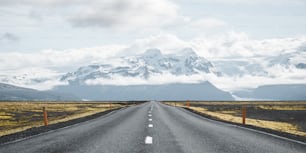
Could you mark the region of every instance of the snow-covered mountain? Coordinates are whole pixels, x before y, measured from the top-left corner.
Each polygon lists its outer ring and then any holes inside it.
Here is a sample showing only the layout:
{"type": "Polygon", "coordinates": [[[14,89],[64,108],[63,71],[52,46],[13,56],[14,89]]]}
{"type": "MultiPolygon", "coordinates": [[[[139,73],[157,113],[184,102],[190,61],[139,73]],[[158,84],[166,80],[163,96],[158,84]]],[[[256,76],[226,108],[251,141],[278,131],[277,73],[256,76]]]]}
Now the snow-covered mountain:
{"type": "MultiPolygon", "coordinates": [[[[30,73],[23,73],[6,78],[2,76],[1,81],[11,82],[15,84],[21,83],[26,85],[31,84],[45,84],[48,82],[58,82],[51,92],[66,92],[80,96],[81,99],[94,100],[176,100],[234,100],[230,94],[219,89],[209,82],[205,80],[205,75],[221,76],[221,73],[216,70],[212,63],[203,57],[199,56],[191,49],[184,49],[177,54],[162,54],[159,49],[150,49],[141,54],[134,56],[126,56],[116,59],[110,59],[104,62],[96,64],[91,64],[79,68],[75,71],[60,75],[60,73],[52,73],[52,71],[43,71],[46,73],[30,73]]],[[[29,96],[32,97],[31,92],[29,96]]]]}
{"type": "Polygon", "coordinates": [[[262,56],[258,56],[245,58],[215,59],[209,60],[196,54],[196,52],[189,48],[177,52],[176,54],[164,54],[158,49],[149,49],[141,54],[128,56],[122,55],[122,57],[109,59],[102,61],[88,64],[81,67],[77,66],[73,69],[58,71],[54,69],[42,68],[29,68],[16,71],[0,72],[0,82],[23,87],[27,87],[42,90],[49,90],[60,85],[76,84],[87,85],[130,85],[179,83],[199,83],[205,81],[209,81],[218,87],[230,91],[239,88],[255,88],[261,85],[274,84],[279,84],[292,83],[297,84],[302,82],[306,76],[305,69],[306,71],[306,51],[302,50],[292,51],[288,51],[278,55],[262,56]],[[248,80],[253,78],[259,80],[250,84],[248,80]],[[239,80],[239,83],[234,83],[239,80]]]}
{"type": "Polygon", "coordinates": [[[61,77],[61,81],[66,81],[72,84],[83,84],[87,81],[99,80],[103,79],[104,81],[111,80],[115,77],[126,78],[137,78],[141,80],[146,80],[150,79],[150,77],[158,75],[162,76],[164,74],[170,74],[174,76],[189,76],[197,74],[208,74],[221,75],[221,73],[216,71],[212,63],[206,59],[197,55],[192,49],[185,49],[179,54],[162,54],[160,50],[156,49],[149,49],[144,53],[140,55],[136,56],[123,57],[118,60],[119,64],[118,65],[106,64],[92,64],[87,66],[81,67],[75,71],[67,74],[61,77]]]}
{"type": "Polygon", "coordinates": [[[75,69],[60,71],[50,68],[31,68],[15,71],[0,72],[0,82],[22,87],[44,90],[60,91],[61,92],[66,90],[76,95],[83,95],[80,93],[88,93],[80,98],[91,99],[95,99],[99,98],[91,94],[79,89],[83,88],[91,92],[97,91],[101,98],[110,98],[120,94],[122,101],[125,97],[141,99],[146,97],[165,96],[160,91],[168,93],[167,90],[176,91],[183,93],[181,98],[186,98],[192,95],[198,100],[204,97],[209,97],[204,92],[201,96],[202,91],[216,91],[216,93],[210,95],[219,95],[215,97],[210,97],[210,99],[220,100],[231,99],[227,92],[221,93],[224,91],[229,91],[239,97],[256,98],[249,94],[241,94],[245,91],[255,90],[258,87],[266,85],[275,85],[272,87],[279,88],[284,87],[276,85],[285,84],[304,84],[306,79],[306,52],[305,48],[293,50],[285,51],[278,55],[260,56],[213,59],[208,60],[203,57],[198,55],[194,50],[189,48],[166,54],[160,50],[152,48],[147,50],[141,54],[117,57],[111,58],[81,66],[75,66],[75,69]],[[200,84],[198,95],[193,95],[194,90],[190,90],[197,85],[195,84],[200,84]],[[142,97],[138,97],[132,94],[142,90],[143,89],[142,97]],[[148,90],[155,88],[154,94],[144,90],[148,90]],[[123,95],[120,91],[128,93],[123,95]],[[103,93],[109,93],[108,97],[103,93]],[[225,94],[225,97],[220,96],[225,94]],[[174,88],[180,88],[179,90],[174,88]]]}
{"type": "Polygon", "coordinates": [[[31,88],[39,90],[48,90],[53,88],[54,86],[61,85],[65,84],[65,82],[61,82],[59,79],[63,74],[57,72],[57,71],[44,68],[23,68],[25,69],[18,70],[2,71],[0,74],[0,82],[9,84],[13,85],[27,88],[31,88]]]}
{"type": "Polygon", "coordinates": [[[289,72],[293,73],[293,72],[306,69],[306,50],[300,50],[294,51],[285,51],[281,54],[279,54],[268,56],[258,56],[241,58],[227,59],[216,60],[212,61],[218,71],[222,72],[223,75],[234,76],[242,76],[249,75],[253,76],[272,77],[277,77],[274,75],[280,75],[277,73],[281,73],[285,74],[289,72]]]}

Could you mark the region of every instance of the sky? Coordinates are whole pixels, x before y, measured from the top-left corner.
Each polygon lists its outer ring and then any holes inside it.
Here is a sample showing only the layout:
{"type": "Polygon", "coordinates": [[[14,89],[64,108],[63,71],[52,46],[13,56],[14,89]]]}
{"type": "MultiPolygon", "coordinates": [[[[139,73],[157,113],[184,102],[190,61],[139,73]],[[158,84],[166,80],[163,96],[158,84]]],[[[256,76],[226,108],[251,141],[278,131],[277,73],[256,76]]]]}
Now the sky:
{"type": "Polygon", "coordinates": [[[302,0],[191,0],[88,0],[21,0],[0,0],[0,52],[34,52],[46,49],[55,49],[60,50],[76,48],[85,48],[105,45],[122,44],[129,44],[138,39],[141,39],[162,34],[172,34],[183,40],[188,40],[203,36],[205,37],[223,34],[227,32],[242,32],[255,39],[280,38],[297,36],[306,34],[306,1],[302,0]]]}
{"type": "MultiPolygon", "coordinates": [[[[262,63],[269,58],[290,52],[294,54],[296,60],[301,61],[306,60],[304,52],[306,47],[306,0],[300,0],[176,0],[41,0],[0,0],[0,75],[22,73],[26,71],[32,73],[39,71],[42,73],[50,75],[72,71],[81,66],[92,63],[96,63],[107,60],[112,57],[128,56],[141,53],[150,48],[159,48],[164,53],[175,53],[183,48],[193,48],[198,54],[213,62],[223,70],[226,65],[219,61],[238,60],[246,60],[256,63],[262,63]]],[[[298,83],[306,81],[305,71],[281,67],[279,68],[269,68],[271,72],[279,74],[281,83],[298,83]],[[288,77],[301,79],[288,79],[288,77]],[[288,72],[294,76],[288,76],[288,72]]],[[[236,76],[231,78],[211,78],[217,84],[225,84],[237,79],[236,76]]],[[[250,75],[241,79],[246,84],[255,76],[250,75]]],[[[264,78],[263,83],[279,81],[264,78]]],[[[228,85],[224,89],[232,88],[233,83],[228,85]]]]}

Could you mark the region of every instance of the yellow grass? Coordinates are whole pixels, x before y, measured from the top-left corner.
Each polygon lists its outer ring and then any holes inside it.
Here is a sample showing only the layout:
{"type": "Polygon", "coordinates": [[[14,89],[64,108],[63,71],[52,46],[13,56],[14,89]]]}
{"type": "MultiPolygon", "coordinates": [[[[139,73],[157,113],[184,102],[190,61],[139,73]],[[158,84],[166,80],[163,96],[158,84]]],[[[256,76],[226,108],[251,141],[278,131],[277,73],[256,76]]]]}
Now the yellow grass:
{"type": "Polygon", "coordinates": [[[44,126],[43,119],[43,113],[42,108],[45,107],[48,113],[49,124],[53,124],[70,120],[87,116],[108,110],[127,106],[128,105],[120,104],[98,103],[64,103],[42,102],[0,102],[0,136],[1,136],[21,131],[34,127],[44,126]]]}
{"type": "MultiPolygon", "coordinates": [[[[217,107],[223,105],[248,105],[248,106],[252,105],[259,108],[267,110],[267,111],[272,110],[306,110],[305,106],[306,102],[190,102],[191,107],[188,107],[191,109],[203,114],[220,119],[221,120],[228,121],[236,123],[242,123],[242,118],[236,115],[241,113],[240,110],[225,110],[213,111],[209,111],[204,107],[197,106],[197,104],[203,104],[217,107]],[[194,105],[196,106],[191,106],[194,105]]],[[[266,128],[289,133],[297,135],[306,136],[306,132],[299,130],[298,126],[290,123],[277,121],[273,121],[254,119],[246,118],[246,124],[264,128],[266,128]]],[[[185,102],[168,102],[165,104],[181,107],[187,107],[187,103],[185,102]]]]}
{"type": "MultiPolygon", "coordinates": [[[[306,132],[299,131],[297,126],[289,123],[272,121],[260,120],[255,119],[251,119],[247,118],[246,121],[246,122],[248,125],[252,125],[260,127],[267,128],[283,132],[286,132],[298,135],[306,136],[306,132]]],[[[219,119],[236,123],[240,123],[242,122],[242,118],[228,114],[225,114],[229,112],[215,112],[207,111],[207,109],[198,107],[190,107],[190,109],[194,110],[207,115],[218,118],[219,119]]]]}
{"type": "Polygon", "coordinates": [[[277,106],[268,106],[262,105],[257,107],[259,107],[259,108],[267,110],[306,110],[306,107],[302,107],[298,105],[291,105],[277,106]]]}

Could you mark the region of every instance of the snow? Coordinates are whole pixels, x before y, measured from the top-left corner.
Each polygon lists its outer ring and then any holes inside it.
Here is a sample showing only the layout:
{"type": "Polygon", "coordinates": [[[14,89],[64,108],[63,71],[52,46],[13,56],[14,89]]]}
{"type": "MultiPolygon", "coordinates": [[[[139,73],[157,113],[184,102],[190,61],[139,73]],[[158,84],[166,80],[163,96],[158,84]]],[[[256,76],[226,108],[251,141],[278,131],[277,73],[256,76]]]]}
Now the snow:
{"type": "MultiPolygon", "coordinates": [[[[48,90],[60,85],[76,84],[97,85],[142,85],[181,83],[199,83],[205,81],[209,81],[219,88],[226,91],[232,91],[249,88],[255,88],[261,85],[270,84],[281,84],[292,83],[297,84],[306,82],[306,59],[305,42],[306,38],[288,39],[278,39],[257,41],[245,39],[240,35],[238,40],[232,38],[218,42],[211,42],[205,39],[193,42],[194,47],[190,48],[188,45],[183,47],[175,47],[176,51],[172,51],[155,48],[151,48],[141,51],[134,51],[138,54],[124,54],[124,46],[114,50],[114,52],[123,54],[115,54],[112,56],[104,56],[104,50],[110,50],[110,48],[96,48],[90,58],[86,58],[88,55],[81,51],[65,51],[62,53],[55,51],[43,52],[40,56],[32,54],[22,56],[16,53],[7,55],[1,54],[1,61],[0,82],[28,88],[32,88],[40,90],[48,90]],[[78,58],[71,60],[55,61],[64,54],[78,56],[78,58]],[[240,56],[232,56],[242,51],[238,49],[247,50],[246,53],[240,56]],[[62,67],[58,66],[54,68],[52,66],[59,64],[64,66],[62,67]],[[83,61],[75,65],[77,59],[83,61]],[[8,65],[9,61],[14,61],[12,65],[8,65]],[[48,58],[53,59],[46,63],[48,58]],[[69,67],[69,69],[64,69],[64,67],[69,67]],[[37,61],[30,58],[34,57],[37,61]],[[202,47],[196,46],[202,44],[202,47]],[[27,65],[30,61],[31,65],[27,65]],[[14,68],[20,66],[22,68],[14,68]]],[[[111,51],[106,51],[106,55],[111,54],[111,51]]],[[[85,49],[85,51],[90,51],[90,49],[85,49]]]]}
{"type": "Polygon", "coordinates": [[[174,78],[161,83],[169,83],[174,81],[172,80],[179,81],[175,78],[180,78],[185,77],[185,79],[189,80],[188,77],[191,76],[190,78],[194,77],[198,77],[198,75],[209,73],[216,74],[215,70],[210,62],[204,58],[199,56],[191,49],[183,50],[182,54],[177,55],[173,54],[162,54],[160,50],[156,49],[149,49],[144,53],[139,55],[121,58],[123,64],[118,66],[114,66],[110,64],[106,66],[104,65],[91,65],[79,68],[77,71],[69,73],[61,78],[62,80],[84,84],[84,83],[97,85],[100,84],[104,84],[115,83],[116,85],[120,84],[120,80],[128,80],[129,82],[124,83],[137,84],[149,84],[146,82],[153,82],[158,84],[158,80],[163,80],[162,78],[169,76],[174,78]]]}

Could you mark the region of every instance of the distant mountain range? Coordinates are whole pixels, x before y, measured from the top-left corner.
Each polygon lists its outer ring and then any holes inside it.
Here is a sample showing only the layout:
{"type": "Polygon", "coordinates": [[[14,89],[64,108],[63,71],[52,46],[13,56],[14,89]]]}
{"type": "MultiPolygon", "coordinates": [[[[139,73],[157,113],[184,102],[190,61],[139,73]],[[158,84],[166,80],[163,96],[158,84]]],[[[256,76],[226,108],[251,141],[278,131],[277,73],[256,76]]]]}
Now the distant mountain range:
{"type": "MultiPolygon", "coordinates": [[[[233,96],[243,99],[278,100],[306,100],[306,84],[293,84],[273,85],[262,85],[257,88],[238,91],[225,92],[217,88],[209,81],[209,77],[217,78],[226,77],[239,78],[247,75],[267,78],[272,79],[278,77],[275,69],[305,72],[306,68],[306,63],[302,59],[306,59],[306,51],[301,52],[285,53],[277,56],[261,57],[256,58],[256,60],[250,59],[210,61],[198,55],[190,48],[184,49],[175,54],[162,54],[160,50],[155,48],[146,50],[143,54],[120,57],[115,60],[111,59],[100,63],[90,64],[77,68],[73,71],[60,73],[46,69],[36,69],[17,75],[8,74],[6,75],[0,75],[0,82],[4,83],[0,89],[0,100],[77,100],[76,95],[81,99],[86,100],[192,100],[234,100],[233,96]],[[18,86],[33,88],[37,86],[44,87],[51,84],[51,88],[47,88],[43,91],[17,87],[18,86]],[[58,93],[69,93],[70,95],[58,93]],[[259,58],[262,62],[258,62],[259,58]]],[[[240,84],[238,79],[237,84],[240,84]]]]}
{"type": "Polygon", "coordinates": [[[69,92],[88,100],[149,100],[234,100],[230,93],[222,91],[223,90],[218,89],[209,82],[202,82],[204,83],[192,84],[174,84],[152,85],[132,85],[126,86],[104,85],[98,85],[92,86],[84,85],[80,85],[60,86],[55,88],[54,91],[61,92],[69,92]]]}
{"type": "Polygon", "coordinates": [[[75,96],[74,96],[71,94],[67,94],[59,93],[48,91],[40,91],[32,89],[19,87],[7,84],[0,83],[0,100],[4,100],[15,101],[13,100],[20,101],[18,100],[25,101],[29,101],[27,100],[36,101],[56,101],[75,100],[81,100],[75,96]]]}
{"type": "Polygon", "coordinates": [[[233,94],[239,97],[250,98],[248,99],[267,100],[298,100],[298,101],[302,100],[306,100],[306,84],[285,84],[281,85],[266,85],[258,87],[258,88],[240,91],[234,92],[233,94]]]}
{"type": "Polygon", "coordinates": [[[306,84],[297,84],[275,85],[269,85],[261,86],[257,88],[233,92],[232,94],[223,91],[217,88],[207,81],[202,83],[192,84],[182,84],[150,85],[134,85],[126,86],[104,85],[105,86],[97,85],[92,86],[84,85],[77,85],[59,86],[50,91],[42,91],[26,88],[18,87],[11,85],[0,83],[0,100],[9,100],[11,101],[18,100],[53,101],[63,101],[94,100],[112,100],[116,101],[143,100],[215,100],[235,100],[231,94],[244,99],[257,100],[306,100],[306,84]],[[71,93],[69,94],[62,94],[64,93],[71,93]],[[73,95],[79,95],[77,97],[73,95]]]}

